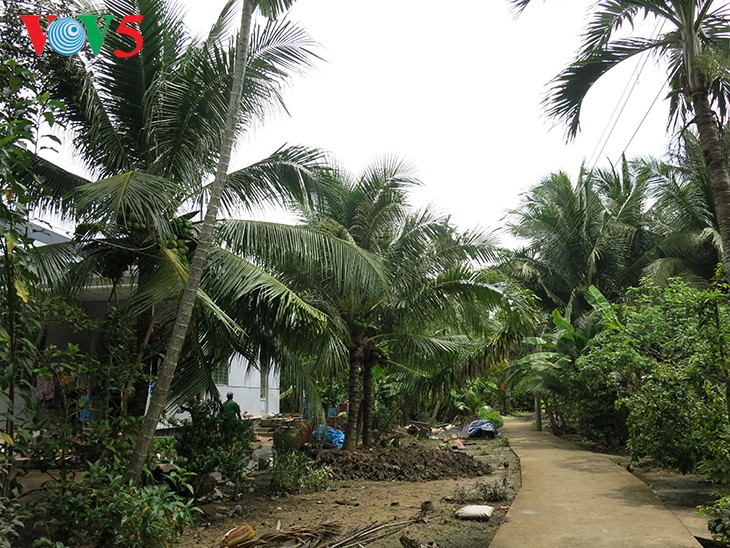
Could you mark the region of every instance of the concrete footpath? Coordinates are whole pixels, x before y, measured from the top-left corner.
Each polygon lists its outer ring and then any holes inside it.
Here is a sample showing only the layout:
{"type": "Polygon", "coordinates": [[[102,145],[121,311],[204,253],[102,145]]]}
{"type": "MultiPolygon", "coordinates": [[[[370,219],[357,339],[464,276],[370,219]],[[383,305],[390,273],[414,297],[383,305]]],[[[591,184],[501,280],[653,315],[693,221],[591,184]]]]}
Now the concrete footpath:
{"type": "Polygon", "coordinates": [[[521,459],[522,486],[508,513],[506,522],[501,526],[491,544],[490,548],[590,547],[627,547],[697,548],[701,546],[674,514],[663,505],[648,486],[604,455],[584,450],[547,432],[535,432],[532,420],[507,417],[501,433],[509,438],[511,447],[521,459]]]}

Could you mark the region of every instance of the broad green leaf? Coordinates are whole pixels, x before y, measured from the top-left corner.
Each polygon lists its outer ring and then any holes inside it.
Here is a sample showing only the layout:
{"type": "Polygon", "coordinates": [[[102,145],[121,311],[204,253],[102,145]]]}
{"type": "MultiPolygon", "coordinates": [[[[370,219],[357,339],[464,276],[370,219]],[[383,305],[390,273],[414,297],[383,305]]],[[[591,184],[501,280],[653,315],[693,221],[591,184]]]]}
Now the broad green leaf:
{"type": "Polygon", "coordinates": [[[18,243],[17,239],[10,233],[9,232],[4,234],[4,236],[6,240],[6,242],[8,253],[12,253],[15,248],[17,247],[18,243]]]}
{"type": "Polygon", "coordinates": [[[14,281],[14,285],[17,295],[22,299],[24,303],[29,303],[29,291],[24,281],[20,279],[16,278],[14,281]]]}

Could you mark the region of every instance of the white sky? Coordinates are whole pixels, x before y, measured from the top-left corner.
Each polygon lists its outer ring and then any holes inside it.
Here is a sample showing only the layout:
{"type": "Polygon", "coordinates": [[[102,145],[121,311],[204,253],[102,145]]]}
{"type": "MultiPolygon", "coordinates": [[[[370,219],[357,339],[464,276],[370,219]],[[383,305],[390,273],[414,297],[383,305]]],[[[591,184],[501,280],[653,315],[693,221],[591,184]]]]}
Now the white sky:
{"type": "MultiPolygon", "coordinates": [[[[507,0],[298,0],[290,14],[321,46],[322,61],[306,77],[294,79],[286,100],[291,117],[277,116],[238,147],[234,161],[236,168],[265,155],[285,142],[324,148],[353,173],[385,154],[395,154],[411,163],[424,185],[413,199],[416,206],[432,203],[461,226],[498,227],[507,209],[517,207],[520,193],[551,171],[563,169],[576,174],[582,162],[592,156],[612,113],[634,69],[633,65],[608,75],[588,97],[582,121],[583,132],[571,146],[564,143],[562,126],[551,130],[552,123],[543,117],[540,104],[547,82],[570,61],[578,46],[589,0],[534,1],[517,20],[509,10],[507,0]]],[[[607,165],[606,158],[617,161],[666,79],[651,59],[646,65],[598,165],[607,165]]],[[[668,140],[665,133],[668,106],[660,98],[627,151],[627,155],[663,155],[668,140]]],[[[189,25],[193,30],[207,29],[225,0],[208,0],[204,3],[187,0],[189,25]]]]}
{"type": "MultiPolygon", "coordinates": [[[[294,78],[285,98],[291,117],[279,113],[237,146],[231,170],[265,156],[286,142],[328,149],[339,163],[355,173],[377,158],[389,153],[408,160],[423,183],[412,202],[419,207],[431,202],[461,227],[497,228],[506,211],[517,206],[520,193],[551,171],[563,169],[575,175],[583,162],[593,155],[618,101],[632,75],[634,66],[615,69],[588,96],[582,118],[582,132],[573,144],[565,145],[563,127],[553,128],[542,114],[540,104],[547,82],[569,62],[578,47],[587,9],[594,2],[586,0],[535,1],[517,20],[509,10],[507,0],[298,0],[290,14],[322,46],[318,53],[325,59],[304,77],[294,78]]],[[[600,159],[599,166],[607,166],[607,159],[616,162],[662,87],[665,77],[652,58],[641,72],[638,83],[600,159]]],[[[627,156],[663,155],[668,141],[665,131],[668,108],[662,94],[627,151],[627,156]]],[[[226,0],[181,0],[187,8],[187,24],[194,33],[204,32],[216,17],[226,0]]],[[[266,214],[274,221],[288,218],[280,214],[266,214]]]]}

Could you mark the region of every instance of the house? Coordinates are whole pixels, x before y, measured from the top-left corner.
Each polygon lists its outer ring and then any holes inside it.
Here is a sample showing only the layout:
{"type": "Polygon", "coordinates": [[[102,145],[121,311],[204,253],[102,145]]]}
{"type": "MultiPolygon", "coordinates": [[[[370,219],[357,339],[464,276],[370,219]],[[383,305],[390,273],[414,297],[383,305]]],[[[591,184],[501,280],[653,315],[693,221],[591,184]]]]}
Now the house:
{"type": "Polygon", "coordinates": [[[232,359],[228,370],[214,377],[221,399],[225,400],[227,392],[233,392],[235,401],[239,404],[242,413],[248,413],[257,417],[278,414],[280,400],[279,371],[250,368],[248,363],[242,355],[236,354],[232,359]]]}

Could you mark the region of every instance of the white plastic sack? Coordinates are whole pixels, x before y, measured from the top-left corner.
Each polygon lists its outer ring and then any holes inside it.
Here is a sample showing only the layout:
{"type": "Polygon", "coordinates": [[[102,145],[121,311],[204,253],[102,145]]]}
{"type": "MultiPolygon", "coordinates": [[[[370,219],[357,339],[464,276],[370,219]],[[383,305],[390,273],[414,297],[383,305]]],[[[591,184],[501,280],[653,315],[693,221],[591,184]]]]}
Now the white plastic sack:
{"type": "Polygon", "coordinates": [[[493,507],[486,505],[469,505],[463,507],[456,511],[456,517],[460,519],[487,520],[491,517],[494,509],[493,507]]]}

